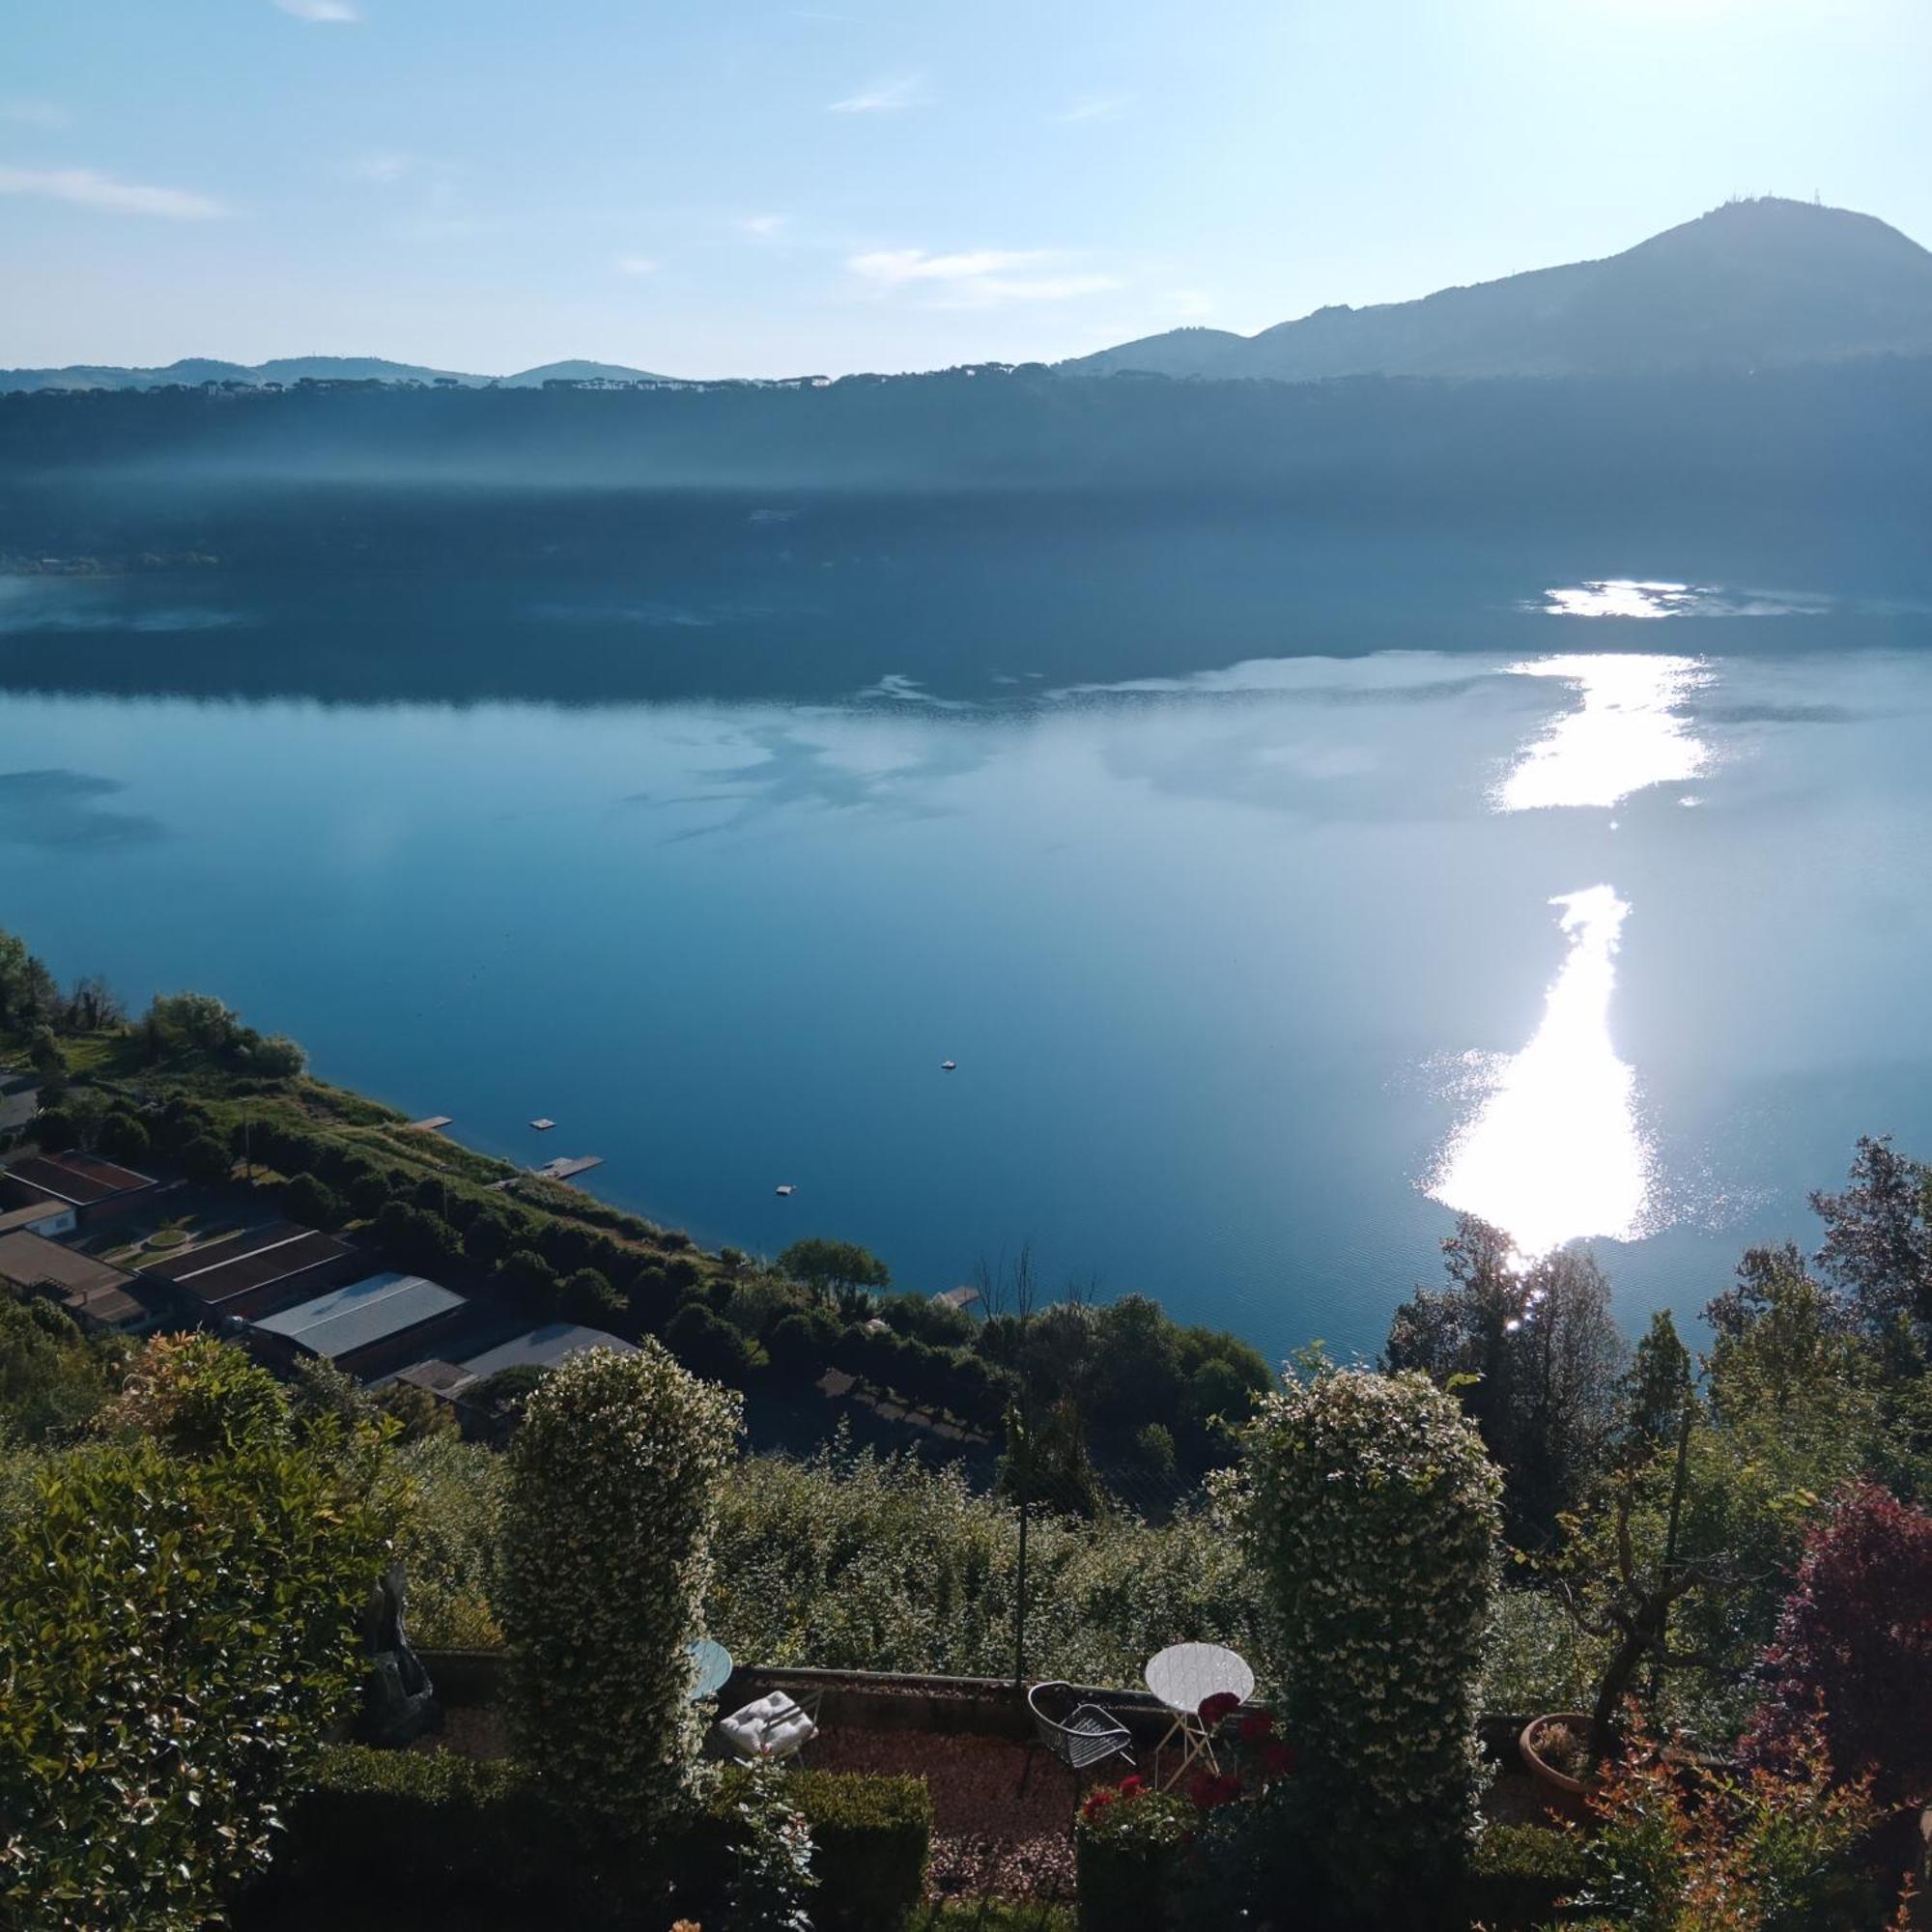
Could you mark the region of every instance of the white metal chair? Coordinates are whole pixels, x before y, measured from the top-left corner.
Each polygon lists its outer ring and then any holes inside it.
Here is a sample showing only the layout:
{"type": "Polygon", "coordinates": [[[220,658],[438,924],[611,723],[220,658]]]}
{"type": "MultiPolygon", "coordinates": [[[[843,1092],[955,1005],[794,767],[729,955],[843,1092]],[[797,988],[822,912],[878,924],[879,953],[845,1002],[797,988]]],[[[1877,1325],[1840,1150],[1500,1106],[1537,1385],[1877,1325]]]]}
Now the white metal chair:
{"type": "Polygon", "coordinates": [[[1071,1686],[1064,1681],[1050,1681],[1033,1685],[1026,1697],[1037,1734],[1029,1748],[1020,1787],[1024,1793],[1030,1776],[1035,1748],[1045,1748],[1078,1776],[1094,1767],[1119,1754],[1132,1769],[1131,1735],[1122,1723],[1096,1705],[1079,1702],[1071,1686]]]}

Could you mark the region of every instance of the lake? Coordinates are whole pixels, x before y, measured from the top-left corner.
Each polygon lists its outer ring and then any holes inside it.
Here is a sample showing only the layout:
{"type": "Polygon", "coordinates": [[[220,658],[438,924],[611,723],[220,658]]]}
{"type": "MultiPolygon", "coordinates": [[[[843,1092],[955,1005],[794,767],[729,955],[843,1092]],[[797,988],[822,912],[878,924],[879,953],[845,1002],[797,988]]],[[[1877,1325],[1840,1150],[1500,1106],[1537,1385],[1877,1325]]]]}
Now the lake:
{"type": "MultiPolygon", "coordinates": [[[[1156,1293],[1179,1318],[1233,1327],[1277,1355],[1310,1338],[1371,1352],[1462,1207],[1505,1225],[1524,1251],[1595,1238],[1630,1329],[1657,1305],[1695,1313],[1750,1239],[1813,1236],[1804,1191],[1838,1181],[1861,1131],[1932,1151],[1931,653],[1913,647],[1925,618],[1877,600],[1544,573],[1465,611],[1393,607],[1381,639],[1274,656],[1195,636],[1169,675],[1066,679],[1012,655],[975,681],[929,679],[914,655],[838,695],[360,703],[338,682],[322,696],[164,696],[173,663],[218,645],[279,665],[302,631],[212,571],[196,581],[14,579],[0,594],[10,666],[40,665],[0,698],[0,915],[66,976],[100,970],[132,1005],[158,988],[205,988],[306,1045],[316,1069],[519,1160],[599,1153],[596,1191],[699,1236],[769,1254],[805,1233],[864,1240],[908,1288],[946,1289],[1029,1246],[1046,1280],[1156,1293]],[[68,652],[104,636],[122,668],[96,690],[68,652]]],[[[582,613],[547,593],[498,614],[522,660],[569,666],[582,613]]]]}

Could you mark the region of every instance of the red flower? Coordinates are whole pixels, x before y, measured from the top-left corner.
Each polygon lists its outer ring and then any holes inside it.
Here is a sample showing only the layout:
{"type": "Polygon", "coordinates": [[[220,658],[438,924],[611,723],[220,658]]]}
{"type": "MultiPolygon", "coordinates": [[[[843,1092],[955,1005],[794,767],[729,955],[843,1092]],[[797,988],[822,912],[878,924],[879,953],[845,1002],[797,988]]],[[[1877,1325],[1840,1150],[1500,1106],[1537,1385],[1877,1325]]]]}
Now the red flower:
{"type": "Polygon", "coordinates": [[[1139,1775],[1130,1775],[1122,1780],[1118,1789],[1118,1796],[1122,1799],[1128,1799],[1142,1795],[1145,1789],[1144,1781],[1139,1775]]]}
{"type": "Polygon", "coordinates": [[[1101,1787],[1091,1793],[1083,1804],[1082,1816],[1085,1821],[1091,1823],[1095,1822],[1109,1805],[1114,1803],[1119,1794],[1111,1788],[1101,1787]]]}
{"type": "Polygon", "coordinates": [[[1198,1715],[1202,1722],[1212,1729],[1239,1708],[1241,1699],[1230,1691],[1221,1691],[1205,1698],[1198,1707],[1198,1715]]]}
{"type": "Polygon", "coordinates": [[[1267,1738],[1273,1730],[1274,1720],[1271,1713],[1263,1710],[1251,1713],[1241,1719],[1238,1727],[1238,1735],[1241,1742],[1248,1745],[1257,1744],[1267,1738]]]}
{"type": "Polygon", "coordinates": [[[1188,1783],[1188,1796],[1199,1809],[1206,1811],[1237,1800],[1241,1795],[1241,1783],[1237,1776],[1203,1770],[1196,1773],[1188,1783]]]}

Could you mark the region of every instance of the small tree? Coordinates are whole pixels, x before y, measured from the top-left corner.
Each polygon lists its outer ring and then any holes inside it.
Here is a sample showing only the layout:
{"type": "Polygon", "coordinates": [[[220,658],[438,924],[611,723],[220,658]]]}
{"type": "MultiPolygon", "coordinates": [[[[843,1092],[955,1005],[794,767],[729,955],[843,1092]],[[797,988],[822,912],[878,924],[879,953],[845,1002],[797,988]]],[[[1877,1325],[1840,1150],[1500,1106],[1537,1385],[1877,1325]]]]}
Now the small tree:
{"type": "Polygon", "coordinates": [[[48,1463],[33,1505],[0,1528],[0,1923],[51,1932],[198,1932],[215,1917],[225,1891],[267,1866],[283,1802],[355,1682],[355,1615],[388,1550],[384,1506],[371,1501],[374,1450],[331,1418],[294,1419],[266,1377],[272,1406],[234,1350],[203,1339],[157,1358],[134,1402],[107,1419],[111,1428],[152,1418],[161,1431],[79,1448],[48,1463]]]}
{"type": "Polygon", "coordinates": [[[1874,1484],[1859,1484],[1839,1493],[1829,1519],[1813,1526],[1796,1580],[1765,1662],[1772,1687],[1746,1741],[1747,1756],[1759,1763],[1786,1765],[1802,1750],[1820,1706],[1832,1762],[1843,1776],[1870,1776],[1879,1795],[1890,1803],[1921,1804],[1932,1799],[1932,1513],[1907,1506],[1874,1484]]]}
{"type": "Polygon", "coordinates": [[[647,1340],[636,1353],[591,1350],[555,1368],[531,1393],[508,1454],[498,1608],[511,1660],[509,1708],[521,1750],[553,1789],[620,1833],[650,1833],[661,1826],[686,1796],[701,1730],[690,1700],[692,1666],[687,1647],[699,1634],[719,1493],[740,1421],[739,1399],[686,1373],[663,1347],[647,1340]]]}
{"type": "Polygon", "coordinates": [[[1317,1364],[1265,1400],[1245,1433],[1246,1535],[1264,1578],[1266,1685],[1301,1762],[1317,1858],[1347,1857],[1354,1886],[1452,1867],[1476,1828],[1483,1778],[1477,1729],[1481,1668],[1494,1602],[1501,1478],[1455,1401],[1416,1372],[1387,1376],[1317,1364]]]}

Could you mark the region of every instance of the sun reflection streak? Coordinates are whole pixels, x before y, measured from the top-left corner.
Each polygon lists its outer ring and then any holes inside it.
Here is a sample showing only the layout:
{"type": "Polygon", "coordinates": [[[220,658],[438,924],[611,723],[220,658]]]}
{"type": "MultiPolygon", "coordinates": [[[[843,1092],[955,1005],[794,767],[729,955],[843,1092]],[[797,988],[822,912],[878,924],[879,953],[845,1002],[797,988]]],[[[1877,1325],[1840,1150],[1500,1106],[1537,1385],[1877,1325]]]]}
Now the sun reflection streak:
{"type": "Polygon", "coordinates": [[[1576,687],[1579,707],[1553,720],[1492,792],[1492,804],[1504,812],[1557,807],[1609,807],[1647,785],[1686,781],[1704,773],[1712,760],[1709,747],[1691,733],[1680,708],[1712,678],[1704,660],[1666,655],[1570,654],[1511,665],[1510,674],[1557,679],[1576,687]]]}
{"type": "Polygon", "coordinates": [[[1544,1017],[1529,1043],[1494,1072],[1485,1096],[1453,1137],[1426,1192],[1454,1210],[1472,1213],[1507,1232],[1525,1262],[1581,1236],[1634,1239],[1642,1232],[1651,1195],[1654,1157],[1636,1119],[1634,1071],[1614,1053],[1607,1020],[1621,929],[1631,907],[1606,884],[1553,898],[1570,950],[1547,992],[1544,1017]]]}

